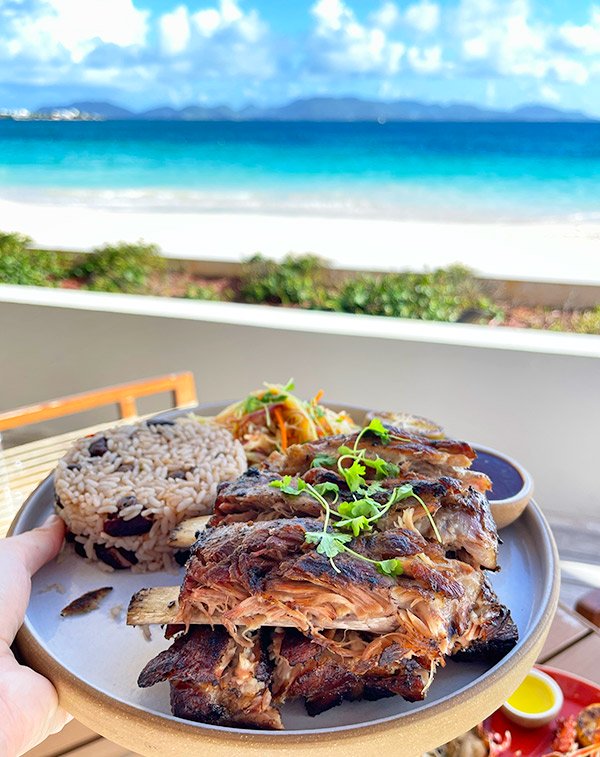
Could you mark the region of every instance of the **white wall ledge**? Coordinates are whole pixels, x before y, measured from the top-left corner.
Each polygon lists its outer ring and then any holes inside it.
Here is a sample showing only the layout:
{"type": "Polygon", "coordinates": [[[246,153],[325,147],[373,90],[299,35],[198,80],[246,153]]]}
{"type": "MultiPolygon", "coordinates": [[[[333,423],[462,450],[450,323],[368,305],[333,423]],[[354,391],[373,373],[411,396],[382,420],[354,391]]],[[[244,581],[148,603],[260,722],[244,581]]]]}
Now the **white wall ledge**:
{"type": "Polygon", "coordinates": [[[481,348],[600,358],[600,336],[553,332],[539,330],[459,324],[375,316],[369,316],[235,303],[207,302],[178,298],[158,297],[10,285],[0,285],[0,302],[48,307],[200,321],[204,322],[313,333],[421,342],[481,348]]]}

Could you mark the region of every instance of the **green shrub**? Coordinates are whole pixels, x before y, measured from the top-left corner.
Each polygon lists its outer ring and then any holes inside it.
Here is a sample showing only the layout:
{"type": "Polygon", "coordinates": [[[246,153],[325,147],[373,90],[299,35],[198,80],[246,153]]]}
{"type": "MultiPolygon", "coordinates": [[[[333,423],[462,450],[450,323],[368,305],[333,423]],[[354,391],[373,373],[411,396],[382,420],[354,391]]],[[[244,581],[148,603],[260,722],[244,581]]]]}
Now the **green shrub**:
{"type": "Polygon", "coordinates": [[[344,312],[441,321],[455,321],[468,313],[468,320],[490,318],[499,312],[490,300],[484,297],[477,282],[469,270],[459,266],[452,267],[423,273],[402,273],[358,276],[347,280],[341,287],[336,299],[336,308],[344,312]]]}
{"type": "Polygon", "coordinates": [[[573,323],[574,331],[578,333],[589,334],[600,334],[600,306],[596,306],[594,309],[585,311],[579,314],[574,318],[573,323]]]}
{"type": "Polygon", "coordinates": [[[241,279],[240,295],[243,301],[253,303],[296,305],[308,308],[330,309],[331,305],[325,282],[327,269],[325,263],[316,256],[310,255],[294,256],[289,254],[281,263],[265,258],[259,254],[244,262],[241,279]]]}
{"type": "Polygon", "coordinates": [[[221,291],[216,287],[212,285],[200,285],[189,283],[184,296],[185,298],[209,301],[229,301],[232,299],[233,293],[228,289],[221,291]]]}
{"type": "Polygon", "coordinates": [[[30,250],[31,238],[18,233],[0,233],[0,283],[37,286],[44,286],[53,285],[55,279],[59,278],[65,274],[66,268],[59,255],[54,252],[34,250],[30,250]]]}
{"type": "Polygon", "coordinates": [[[99,291],[134,293],[142,293],[147,287],[151,276],[163,270],[164,266],[164,261],[157,246],[140,242],[132,244],[122,242],[97,248],[91,253],[80,257],[71,271],[72,276],[84,280],[88,289],[99,291]]]}

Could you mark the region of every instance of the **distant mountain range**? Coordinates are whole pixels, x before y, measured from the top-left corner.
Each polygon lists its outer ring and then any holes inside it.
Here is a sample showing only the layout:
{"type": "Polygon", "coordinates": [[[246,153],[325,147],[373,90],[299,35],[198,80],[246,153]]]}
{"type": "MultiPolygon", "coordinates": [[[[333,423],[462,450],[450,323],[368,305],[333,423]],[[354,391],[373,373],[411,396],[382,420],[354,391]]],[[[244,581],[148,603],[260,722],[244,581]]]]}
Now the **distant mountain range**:
{"type": "Polygon", "coordinates": [[[85,101],[40,108],[38,113],[50,113],[54,110],[71,108],[109,120],[217,121],[315,121],[344,122],[367,121],[383,122],[396,121],[439,121],[480,122],[499,121],[538,122],[579,122],[596,120],[580,111],[563,110],[540,104],[529,104],[510,110],[492,110],[468,104],[454,103],[444,105],[408,100],[401,100],[390,102],[373,101],[350,97],[313,97],[293,101],[283,106],[264,108],[249,106],[236,110],[226,106],[190,106],[180,109],[164,106],[141,112],[134,112],[107,102],[85,101]]]}

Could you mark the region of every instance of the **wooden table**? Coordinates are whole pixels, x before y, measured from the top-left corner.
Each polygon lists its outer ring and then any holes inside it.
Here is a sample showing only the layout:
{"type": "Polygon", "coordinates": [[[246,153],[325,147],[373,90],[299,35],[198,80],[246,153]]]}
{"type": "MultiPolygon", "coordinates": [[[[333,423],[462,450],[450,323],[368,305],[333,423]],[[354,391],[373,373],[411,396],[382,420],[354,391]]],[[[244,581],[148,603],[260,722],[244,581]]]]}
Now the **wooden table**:
{"type": "MultiPolygon", "coordinates": [[[[58,460],[66,451],[75,439],[110,426],[116,425],[114,421],[109,424],[104,424],[41,440],[0,452],[0,537],[4,536],[16,512],[28,495],[42,479],[52,471],[58,460]]],[[[537,662],[563,669],[600,684],[600,630],[591,624],[564,604],[560,604],[548,638],[537,662]]],[[[28,757],[56,757],[67,754],[71,757],[136,757],[132,753],[104,739],[74,720],[61,733],[48,738],[45,742],[28,753],[28,757]]],[[[130,423],[130,420],[116,423],[130,423]]]]}

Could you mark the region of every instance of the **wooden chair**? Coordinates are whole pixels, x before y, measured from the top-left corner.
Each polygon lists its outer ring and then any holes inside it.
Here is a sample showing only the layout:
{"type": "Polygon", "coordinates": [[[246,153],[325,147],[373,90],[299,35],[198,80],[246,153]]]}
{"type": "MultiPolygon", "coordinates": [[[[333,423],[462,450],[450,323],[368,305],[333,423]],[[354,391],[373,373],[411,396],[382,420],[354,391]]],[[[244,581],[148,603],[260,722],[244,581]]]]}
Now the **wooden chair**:
{"type": "Polygon", "coordinates": [[[0,432],[10,429],[69,415],[112,404],[118,404],[121,419],[129,419],[137,417],[136,399],[169,391],[173,393],[174,407],[191,407],[197,403],[197,398],[193,374],[189,372],[181,372],[149,379],[145,379],[73,395],[0,413],[0,432]]]}
{"type": "Polygon", "coordinates": [[[4,535],[19,507],[31,492],[53,469],[75,440],[107,427],[129,422],[138,418],[136,399],[169,391],[173,394],[173,406],[180,408],[193,407],[198,403],[193,374],[189,372],[180,372],[91,391],[0,413],[0,432],[113,404],[118,406],[120,419],[23,444],[3,451],[0,444],[0,538],[4,535]]]}

